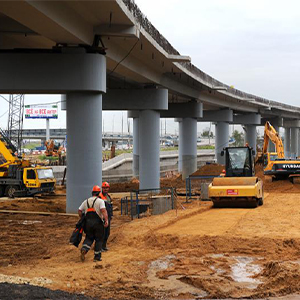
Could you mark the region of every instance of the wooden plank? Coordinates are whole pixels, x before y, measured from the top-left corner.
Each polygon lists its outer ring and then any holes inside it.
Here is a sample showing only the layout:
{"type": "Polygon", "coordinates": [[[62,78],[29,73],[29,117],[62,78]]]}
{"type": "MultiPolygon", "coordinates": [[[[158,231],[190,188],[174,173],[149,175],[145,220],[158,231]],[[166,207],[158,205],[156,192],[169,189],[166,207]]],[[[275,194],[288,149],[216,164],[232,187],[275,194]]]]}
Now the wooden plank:
{"type": "Polygon", "coordinates": [[[54,215],[65,216],[80,217],[76,214],[64,213],[46,212],[29,211],[25,211],[7,210],[0,210],[0,213],[8,213],[21,214],[25,214],[42,215],[54,215]]]}

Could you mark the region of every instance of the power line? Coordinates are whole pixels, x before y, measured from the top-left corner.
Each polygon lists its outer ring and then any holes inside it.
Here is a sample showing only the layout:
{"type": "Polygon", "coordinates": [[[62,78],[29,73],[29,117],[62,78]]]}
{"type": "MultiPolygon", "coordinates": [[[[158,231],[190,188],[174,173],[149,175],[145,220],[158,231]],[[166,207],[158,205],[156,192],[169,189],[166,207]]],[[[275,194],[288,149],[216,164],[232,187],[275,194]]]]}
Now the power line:
{"type": "Polygon", "coordinates": [[[8,101],[4,96],[0,95],[1,98],[5,100],[5,101],[9,103],[9,99],[8,101]]]}
{"type": "Polygon", "coordinates": [[[4,115],[8,113],[8,110],[0,116],[1,119],[4,115]]]}
{"type": "Polygon", "coordinates": [[[27,104],[24,106],[29,105],[33,106],[44,105],[56,104],[60,103],[65,102],[65,100],[61,100],[59,101],[54,102],[42,103],[28,104],[27,104]]]}

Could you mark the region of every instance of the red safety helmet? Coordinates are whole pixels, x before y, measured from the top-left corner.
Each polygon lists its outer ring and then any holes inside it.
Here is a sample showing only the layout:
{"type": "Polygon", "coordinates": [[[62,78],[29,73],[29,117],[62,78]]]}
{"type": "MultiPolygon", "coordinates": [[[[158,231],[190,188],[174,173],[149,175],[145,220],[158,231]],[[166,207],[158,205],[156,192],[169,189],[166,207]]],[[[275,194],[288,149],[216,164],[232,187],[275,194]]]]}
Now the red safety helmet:
{"type": "Polygon", "coordinates": [[[92,190],[92,192],[101,192],[101,190],[100,186],[96,185],[95,185],[92,190]]]}
{"type": "Polygon", "coordinates": [[[110,188],[110,186],[108,182],[103,182],[102,184],[102,188],[110,188]]]}

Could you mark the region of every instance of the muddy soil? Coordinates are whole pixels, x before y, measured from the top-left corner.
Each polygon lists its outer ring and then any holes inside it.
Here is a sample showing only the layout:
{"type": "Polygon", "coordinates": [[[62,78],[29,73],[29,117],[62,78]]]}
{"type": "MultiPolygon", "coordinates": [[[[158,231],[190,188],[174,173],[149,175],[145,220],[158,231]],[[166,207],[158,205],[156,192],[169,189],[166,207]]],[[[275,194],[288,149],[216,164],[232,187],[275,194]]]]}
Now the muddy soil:
{"type": "MultiPolygon", "coordinates": [[[[0,282],[9,282],[13,284],[25,283],[102,299],[190,299],[262,298],[295,294],[291,299],[300,299],[300,255],[300,186],[287,182],[269,182],[265,183],[265,204],[255,209],[214,209],[210,202],[192,201],[186,204],[184,198],[180,198],[178,210],[169,211],[163,215],[147,217],[131,221],[128,217],[120,215],[118,207],[114,214],[108,252],[103,253],[103,262],[93,263],[93,253],[88,253],[84,264],[80,261],[79,250],[67,242],[78,217],[55,215],[48,216],[15,214],[1,214],[0,223],[1,232],[0,241],[0,282]]],[[[15,203],[14,210],[23,209],[34,210],[34,206],[43,201],[40,209],[58,211],[65,202],[64,196],[51,199],[38,199],[38,203],[26,200],[20,202],[16,200],[0,202],[0,210],[15,203]]],[[[116,193],[115,203],[121,200],[116,193]]]]}

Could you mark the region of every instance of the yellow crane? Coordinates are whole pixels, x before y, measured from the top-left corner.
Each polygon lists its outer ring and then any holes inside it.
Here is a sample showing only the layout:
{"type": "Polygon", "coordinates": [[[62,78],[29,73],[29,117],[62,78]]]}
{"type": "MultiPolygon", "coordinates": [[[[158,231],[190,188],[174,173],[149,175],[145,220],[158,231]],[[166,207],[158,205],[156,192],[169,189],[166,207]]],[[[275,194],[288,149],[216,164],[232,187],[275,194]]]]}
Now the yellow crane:
{"type": "Polygon", "coordinates": [[[11,197],[20,196],[28,196],[43,193],[54,192],[56,181],[53,175],[53,170],[49,167],[31,166],[31,163],[27,160],[20,158],[16,155],[16,149],[1,129],[0,132],[0,197],[5,196],[11,197]]]}

